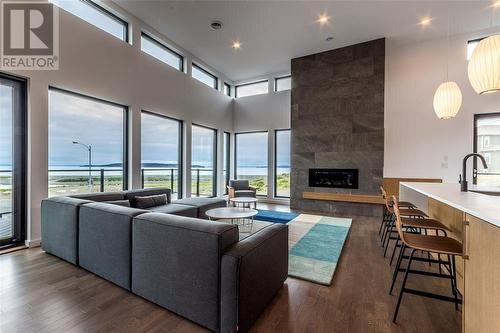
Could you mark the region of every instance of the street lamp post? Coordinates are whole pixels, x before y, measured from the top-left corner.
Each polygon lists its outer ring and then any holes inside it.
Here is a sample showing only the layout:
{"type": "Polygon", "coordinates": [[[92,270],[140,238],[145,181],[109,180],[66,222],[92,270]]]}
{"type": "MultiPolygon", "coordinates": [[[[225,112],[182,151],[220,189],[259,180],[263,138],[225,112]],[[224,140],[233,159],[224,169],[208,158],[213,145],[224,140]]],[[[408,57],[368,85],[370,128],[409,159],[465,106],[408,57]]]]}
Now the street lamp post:
{"type": "Polygon", "coordinates": [[[73,141],[72,143],[76,145],[80,145],[84,147],[88,150],[88,180],[89,192],[92,192],[92,184],[93,186],[92,177],[92,147],[91,145],[87,145],[79,142],[73,141]]]}

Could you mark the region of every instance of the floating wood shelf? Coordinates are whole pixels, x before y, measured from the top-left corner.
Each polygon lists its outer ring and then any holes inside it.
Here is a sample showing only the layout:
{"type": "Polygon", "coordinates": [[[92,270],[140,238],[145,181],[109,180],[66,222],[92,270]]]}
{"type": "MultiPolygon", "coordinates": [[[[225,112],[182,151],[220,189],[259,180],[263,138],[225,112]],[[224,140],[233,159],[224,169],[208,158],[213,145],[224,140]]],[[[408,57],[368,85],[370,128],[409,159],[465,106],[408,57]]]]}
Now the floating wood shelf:
{"type": "Polygon", "coordinates": [[[319,192],[303,192],[303,198],[306,199],[320,200],[331,201],[336,201],[358,203],[372,204],[383,205],[384,201],[380,195],[369,195],[347,194],[341,193],[319,192]]]}

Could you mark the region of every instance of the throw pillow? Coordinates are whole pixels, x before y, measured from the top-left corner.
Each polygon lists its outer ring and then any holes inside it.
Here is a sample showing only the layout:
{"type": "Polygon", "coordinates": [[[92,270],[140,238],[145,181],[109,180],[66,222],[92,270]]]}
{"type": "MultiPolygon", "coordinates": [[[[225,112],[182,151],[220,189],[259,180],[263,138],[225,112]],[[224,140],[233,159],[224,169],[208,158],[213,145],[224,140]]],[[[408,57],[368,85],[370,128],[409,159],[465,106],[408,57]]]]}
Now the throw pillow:
{"type": "Polygon", "coordinates": [[[134,205],[135,207],[140,209],[144,209],[157,206],[166,205],[167,203],[167,195],[165,194],[159,194],[161,195],[142,196],[138,196],[134,197],[134,205]]]}

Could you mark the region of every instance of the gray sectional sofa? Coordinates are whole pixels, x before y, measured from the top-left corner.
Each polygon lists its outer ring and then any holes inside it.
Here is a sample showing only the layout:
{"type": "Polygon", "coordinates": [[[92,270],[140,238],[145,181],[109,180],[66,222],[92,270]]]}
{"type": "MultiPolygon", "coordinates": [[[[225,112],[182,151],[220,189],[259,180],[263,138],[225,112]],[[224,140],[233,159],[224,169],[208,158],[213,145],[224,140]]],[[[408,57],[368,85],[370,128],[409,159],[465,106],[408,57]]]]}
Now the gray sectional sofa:
{"type": "Polygon", "coordinates": [[[155,189],[110,193],[102,193],[50,198],[42,201],[42,248],[47,252],[92,272],[144,298],[216,332],[247,332],[286,280],[288,269],[288,227],[282,224],[270,225],[239,241],[238,226],[205,220],[207,209],[226,206],[225,200],[214,198],[189,198],[171,202],[169,189],[155,189]],[[165,193],[167,204],[140,209],[134,207],[135,198],[165,193]]]}

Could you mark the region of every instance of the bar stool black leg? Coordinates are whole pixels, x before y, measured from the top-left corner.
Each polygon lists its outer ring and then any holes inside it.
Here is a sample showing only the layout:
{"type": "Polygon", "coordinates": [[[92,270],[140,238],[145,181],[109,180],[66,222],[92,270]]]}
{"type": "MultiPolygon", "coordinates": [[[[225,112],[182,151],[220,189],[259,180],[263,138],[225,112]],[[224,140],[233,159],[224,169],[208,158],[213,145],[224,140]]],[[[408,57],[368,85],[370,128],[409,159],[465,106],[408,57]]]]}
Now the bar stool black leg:
{"type": "Polygon", "coordinates": [[[391,286],[389,293],[389,295],[391,295],[397,278],[404,254],[406,247],[407,246],[403,243],[401,246],[401,248],[396,265],[394,270],[393,275],[391,286]]]}
{"type": "Polygon", "coordinates": [[[405,288],[405,287],[413,258],[414,254],[416,250],[412,249],[409,259],[408,263],[403,280],[402,284],[397,303],[393,318],[393,323],[395,323],[399,310],[405,288]]]}
{"type": "Polygon", "coordinates": [[[455,300],[455,308],[458,312],[458,303],[459,305],[458,296],[458,289],[456,279],[456,269],[455,256],[453,255],[451,255],[451,264],[450,264],[452,275],[452,280],[451,278],[452,284],[452,290],[455,300]]]}
{"type": "Polygon", "coordinates": [[[392,266],[393,261],[395,254],[397,248],[401,246],[399,244],[400,240],[399,233],[396,240],[396,244],[394,246],[392,253],[390,262],[390,266],[392,266]]]}

